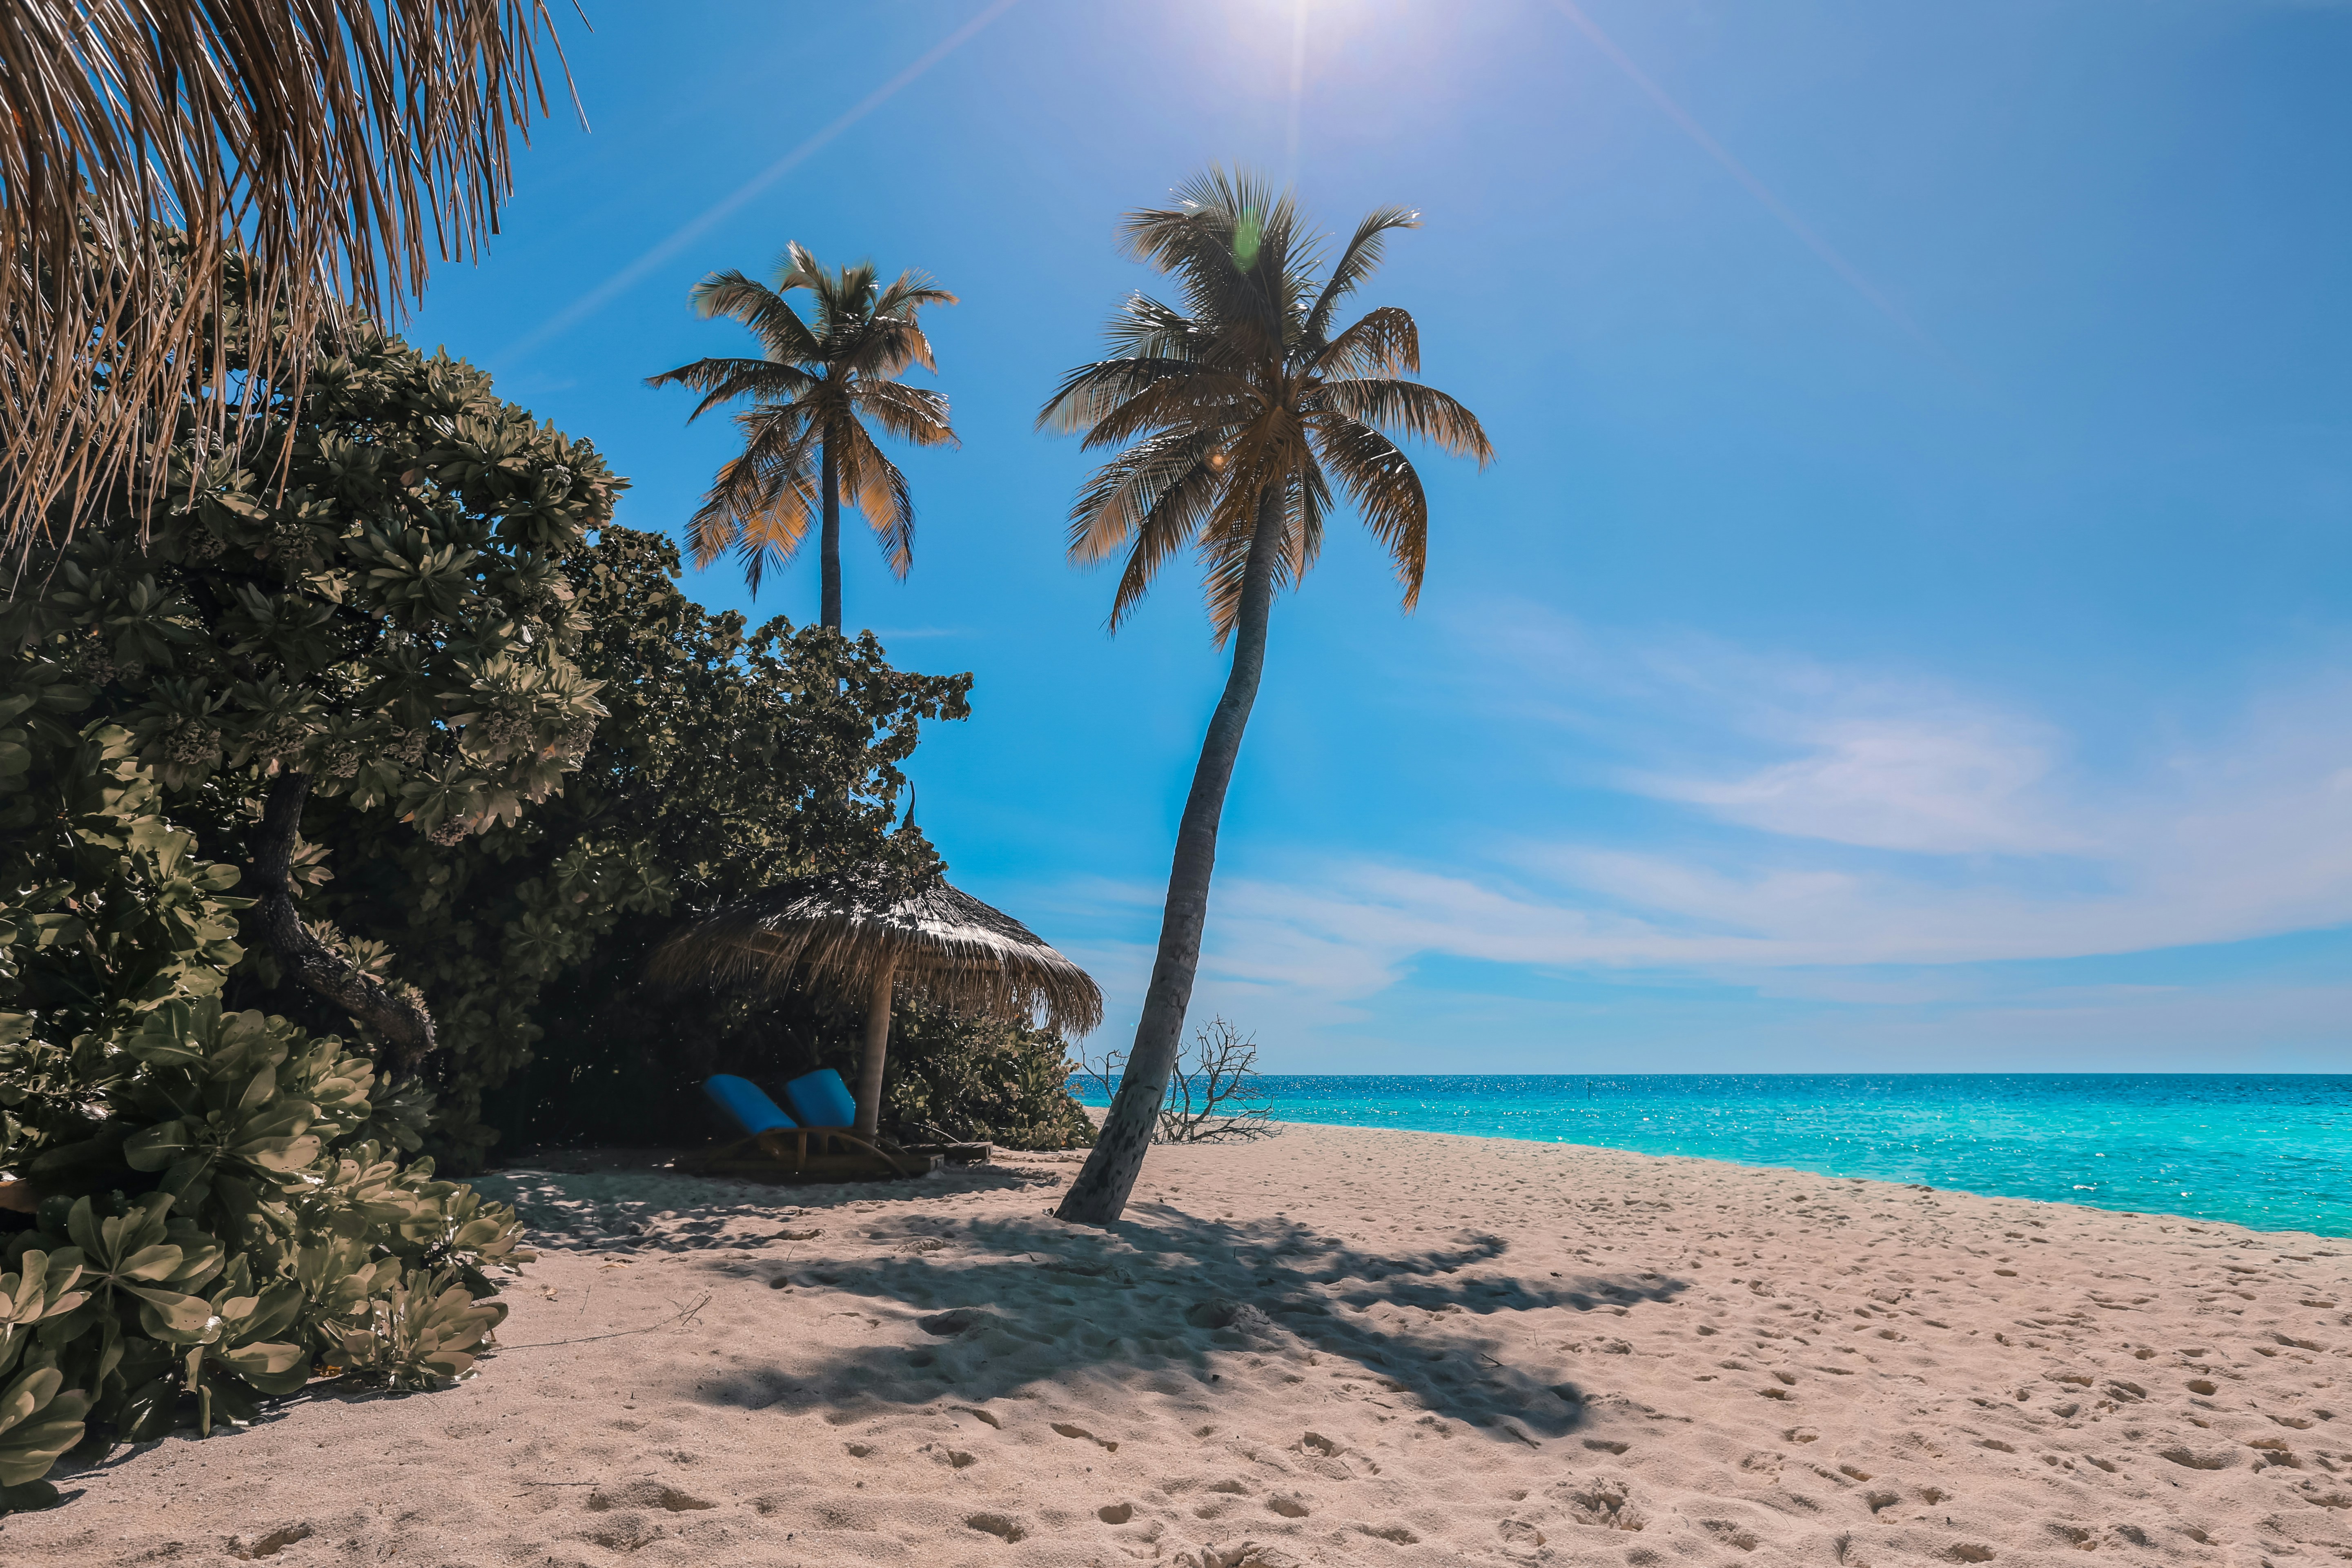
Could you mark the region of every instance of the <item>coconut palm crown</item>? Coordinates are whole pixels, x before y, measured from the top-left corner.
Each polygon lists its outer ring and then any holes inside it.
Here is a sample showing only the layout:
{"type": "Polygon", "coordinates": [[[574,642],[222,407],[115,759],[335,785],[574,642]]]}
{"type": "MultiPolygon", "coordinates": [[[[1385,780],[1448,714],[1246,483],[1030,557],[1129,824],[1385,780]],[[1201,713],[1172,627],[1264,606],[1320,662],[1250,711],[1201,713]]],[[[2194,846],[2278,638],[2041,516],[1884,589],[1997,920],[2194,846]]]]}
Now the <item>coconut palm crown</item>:
{"type": "Polygon", "coordinates": [[[855,506],[877,534],[894,574],[903,578],[911,567],[915,510],[905,476],[878,448],[865,422],[916,445],[956,445],[945,395],[894,379],[911,364],[936,371],[932,350],[917,319],[920,306],[957,302],[922,273],[908,270],[883,288],[870,261],[828,271],[805,247],[789,244],[769,285],[734,270],[713,274],[694,289],[691,299],[702,317],[729,317],[751,327],[763,349],[761,358],[708,357],[649,379],[649,385],[681,384],[706,395],[690,418],[747,395],[753,401],[736,416],[745,449],[723,467],[688,526],[689,544],[699,567],[733,549],[755,595],[768,567],[793,557],[815,518],[821,517],[821,621],[841,628],[839,535],[841,502],[855,506]],[[813,309],[805,321],[786,296],[807,289],[813,309]]]}
{"type": "Polygon", "coordinates": [[[1121,226],[1126,249],[1175,279],[1177,303],[1135,294],[1109,323],[1111,356],[1074,369],[1038,416],[1041,427],[1082,434],[1087,448],[1114,451],[1081,490],[1070,514],[1068,554],[1079,564],[1125,558],[1109,619],[1115,631],[1171,558],[1189,548],[1200,557],[1215,639],[1234,648],[1229,679],[1209,728],[1180,826],[1156,964],[1123,1079],[1092,1155],[1058,1211],[1064,1219],[1102,1225],[1117,1220],[1141,1164],[1180,1043],[1198,958],[1222,806],[1260,678],[1273,592],[1298,581],[1319,555],[1329,514],[1350,504],[1392,561],[1407,611],[1416,604],[1426,563],[1428,506],[1422,480],[1393,437],[1422,439],[1486,464],[1492,449],[1475,415],[1448,395],[1410,378],[1421,368],[1417,326],[1404,310],[1381,306],[1339,328],[1339,309],[1376,269],[1391,232],[1418,226],[1417,215],[1398,206],[1370,212],[1323,272],[1324,239],[1306,230],[1292,197],[1247,174],[1213,168],[1177,192],[1174,205],[1131,212],[1121,226]]]}

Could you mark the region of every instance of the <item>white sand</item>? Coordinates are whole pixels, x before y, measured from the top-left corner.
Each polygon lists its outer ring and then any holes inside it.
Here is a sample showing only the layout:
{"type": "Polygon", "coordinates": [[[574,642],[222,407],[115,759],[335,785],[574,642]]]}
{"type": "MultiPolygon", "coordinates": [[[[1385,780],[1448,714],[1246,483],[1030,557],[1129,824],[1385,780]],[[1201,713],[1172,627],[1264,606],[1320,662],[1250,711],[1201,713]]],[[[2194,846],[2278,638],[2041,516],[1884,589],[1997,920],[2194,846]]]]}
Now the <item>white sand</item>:
{"type": "Polygon", "coordinates": [[[63,1482],[68,1506],[0,1521],[0,1563],[421,1565],[1052,1564],[2069,1562],[2076,1555],[2236,1565],[2352,1559],[2352,1242],[1601,1151],[1411,1133],[1297,1128],[1256,1147],[1155,1150],[1128,1222],[1112,1234],[1062,1226],[1047,1211],[1075,1165],[1037,1159],[895,1186],[789,1190],[621,1173],[515,1177],[545,1254],[516,1286],[504,1348],[465,1386],[431,1395],[308,1398],[243,1435],[151,1444],[63,1482]]]}

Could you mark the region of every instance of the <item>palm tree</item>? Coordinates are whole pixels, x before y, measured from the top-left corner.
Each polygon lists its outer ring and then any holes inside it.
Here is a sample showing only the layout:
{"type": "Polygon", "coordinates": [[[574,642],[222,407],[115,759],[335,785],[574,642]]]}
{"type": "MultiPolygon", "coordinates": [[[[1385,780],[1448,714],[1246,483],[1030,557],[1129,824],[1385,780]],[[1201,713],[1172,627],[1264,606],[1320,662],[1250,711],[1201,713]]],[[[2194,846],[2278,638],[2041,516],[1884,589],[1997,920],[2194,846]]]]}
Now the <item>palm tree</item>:
{"type": "MultiPolygon", "coordinates": [[[[177,438],[172,411],[193,385],[298,384],[355,312],[386,318],[421,292],[432,257],[460,258],[492,234],[509,180],[509,138],[546,108],[535,46],[551,19],[540,0],[13,0],[0,19],[0,535],[16,551],[72,529],[125,479],[152,494],[151,468],[177,438]],[[282,332],[215,332],[229,271],[242,271],[242,309],[282,317],[282,332]],[[228,341],[261,343],[251,363],[222,357],[228,341]]],[[[234,440],[231,397],[210,399],[211,435],[234,440]]]]}
{"type": "Polygon", "coordinates": [[[878,449],[860,416],[916,445],[955,444],[945,395],[893,380],[911,363],[936,372],[932,351],[916,319],[921,305],[956,303],[955,297],[910,269],[884,289],[870,261],[828,272],[807,249],[789,244],[770,288],[732,270],[710,276],[691,295],[701,316],[728,316],[751,328],[764,350],[762,358],[707,358],[648,379],[651,385],[680,383],[706,394],[691,418],[748,393],[753,405],[735,417],[746,439],[742,454],[726,463],[688,526],[696,565],[705,567],[730,548],[737,552],[755,595],[768,564],[791,559],[806,535],[814,500],[821,500],[821,621],[837,631],[842,626],[839,550],[840,507],[846,497],[877,533],[894,574],[903,579],[911,566],[914,512],[906,478],[878,449]],[[814,320],[805,322],[784,296],[800,288],[812,292],[814,320]]]}
{"type": "Polygon", "coordinates": [[[1402,309],[1380,307],[1335,333],[1334,311],[1378,267],[1390,232],[1419,226],[1417,214],[1388,206],[1366,216],[1325,277],[1318,278],[1321,237],[1305,232],[1293,201],[1253,176],[1213,168],[1179,191],[1174,207],[1130,212],[1121,228],[1127,251],[1177,279],[1181,307],[1134,295],[1108,324],[1112,357],[1073,370],[1039,416],[1039,426],[1083,434],[1087,447],[1118,449],[1082,489],[1071,513],[1069,555],[1081,563],[1125,554],[1109,624],[1114,632],[1177,551],[1198,551],[1216,644],[1234,644],[1230,676],[1208,727],[1177,837],[1155,966],[1120,1085],[1092,1152],[1057,1212],[1064,1220],[1104,1226],[1117,1220],[1139,1172],[1176,1056],[1198,962],[1222,808],[1262,671],[1270,607],[1276,589],[1297,583],[1319,554],[1326,516],[1344,495],[1392,560],[1408,613],[1416,603],[1425,563],[1427,501],[1417,472],[1384,429],[1488,462],[1493,453],[1476,417],[1452,397],[1403,376],[1419,372],[1418,329],[1402,309]]]}

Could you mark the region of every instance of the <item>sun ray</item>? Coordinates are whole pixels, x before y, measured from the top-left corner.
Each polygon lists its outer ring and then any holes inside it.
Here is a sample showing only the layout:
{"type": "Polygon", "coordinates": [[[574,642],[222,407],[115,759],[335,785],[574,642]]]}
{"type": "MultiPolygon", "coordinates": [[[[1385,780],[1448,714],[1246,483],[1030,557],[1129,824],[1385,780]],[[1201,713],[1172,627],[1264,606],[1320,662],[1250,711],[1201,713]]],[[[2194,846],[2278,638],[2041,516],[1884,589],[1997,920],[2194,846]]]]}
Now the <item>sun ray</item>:
{"type": "Polygon", "coordinates": [[[861,100],[585,294],[494,356],[500,363],[511,364],[589,318],[915,81],[1013,7],[1020,0],[992,0],[990,5],[861,100]]]}
{"type": "Polygon", "coordinates": [[[1941,361],[1950,363],[1950,355],[1872,281],[1810,226],[1786,203],[1714,138],[1645,72],[1572,0],[1549,0],[1550,4],[1706,154],[1722,167],[1820,259],[1904,331],[1941,361]]]}

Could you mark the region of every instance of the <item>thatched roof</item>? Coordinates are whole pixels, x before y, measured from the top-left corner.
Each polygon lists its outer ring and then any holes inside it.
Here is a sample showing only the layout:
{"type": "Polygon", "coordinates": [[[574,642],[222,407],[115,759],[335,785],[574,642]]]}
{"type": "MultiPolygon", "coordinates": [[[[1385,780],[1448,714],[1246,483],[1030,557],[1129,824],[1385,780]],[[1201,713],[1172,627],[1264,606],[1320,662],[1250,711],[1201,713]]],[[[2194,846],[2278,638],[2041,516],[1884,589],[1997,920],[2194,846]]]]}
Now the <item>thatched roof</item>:
{"type": "Polygon", "coordinates": [[[885,907],[867,907],[830,881],[785,882],[712,914],[669,939],[655,954],[648,973],[658,984],[711,983],[777,988],[796,972],[821,989],[863,1001],[887,965],[898,984],[956,1011],[1020,1021],[1039,1019],[1056,1030],[1085,1034],[1101,1022],[1101,992],[1088,974],[1016,920],[942,881],[885,907]]]}

